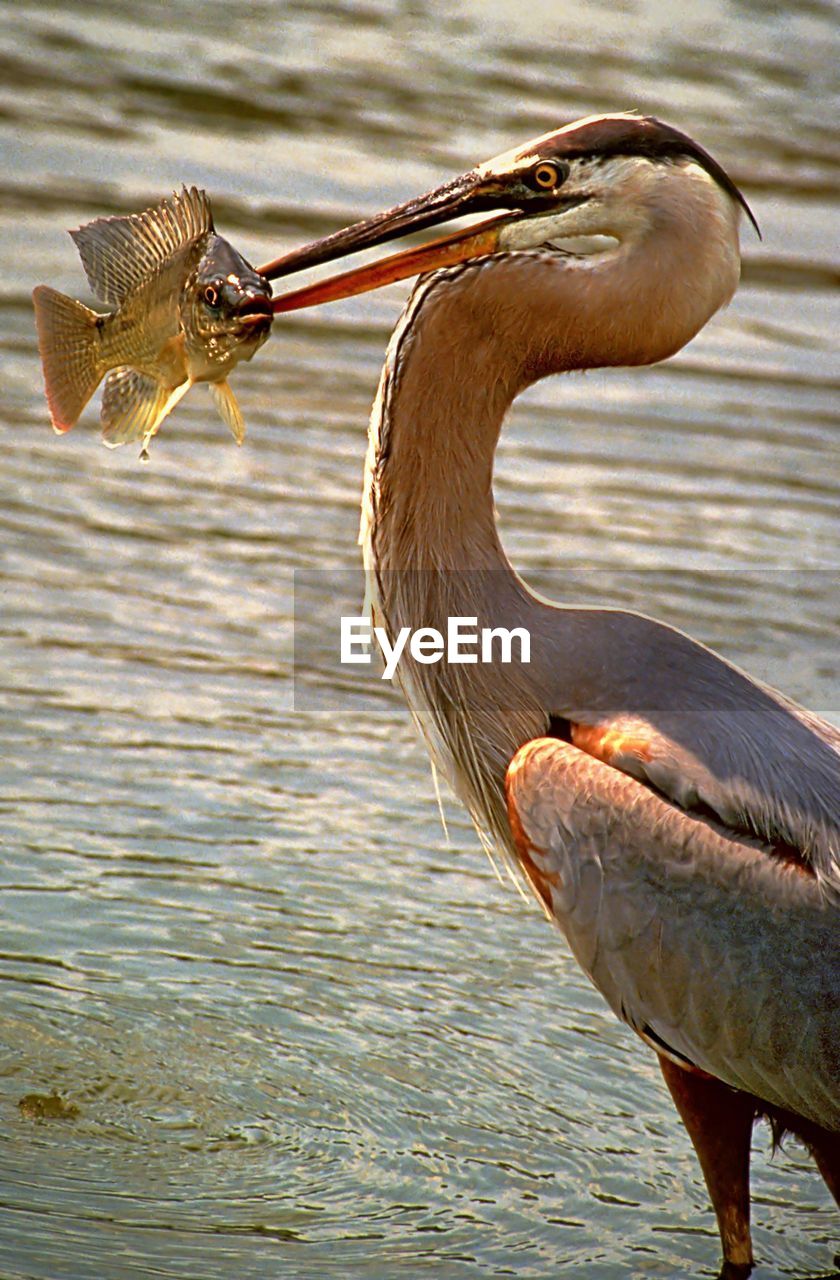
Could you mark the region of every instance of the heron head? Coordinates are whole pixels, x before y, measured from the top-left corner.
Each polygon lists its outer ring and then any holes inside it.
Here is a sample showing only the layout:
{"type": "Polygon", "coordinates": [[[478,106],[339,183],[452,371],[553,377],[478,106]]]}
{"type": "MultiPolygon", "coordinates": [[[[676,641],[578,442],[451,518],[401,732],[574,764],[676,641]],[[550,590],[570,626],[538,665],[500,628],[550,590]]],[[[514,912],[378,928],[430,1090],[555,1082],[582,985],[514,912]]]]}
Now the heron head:
{"type": "Polygon", "coordinates": [[[469,215],[492,214],[432,242],[274,299],[275,311],[292,310],[370,290],[396,280],[482,256],[533,249],[571,238],[605,236],[621,241],[637,234],[655,233],[658,220],[677,215],[694,183],[714,190],[717,207],[736,233],[739,211],[745,212],[758,232],[758,226],[740,190],[715,159],[688,136],[652,117],[618,114],[585,118],[506,152],[431,191],[292,252],[261,268],[261,275],[273,280],[469,215]]]}

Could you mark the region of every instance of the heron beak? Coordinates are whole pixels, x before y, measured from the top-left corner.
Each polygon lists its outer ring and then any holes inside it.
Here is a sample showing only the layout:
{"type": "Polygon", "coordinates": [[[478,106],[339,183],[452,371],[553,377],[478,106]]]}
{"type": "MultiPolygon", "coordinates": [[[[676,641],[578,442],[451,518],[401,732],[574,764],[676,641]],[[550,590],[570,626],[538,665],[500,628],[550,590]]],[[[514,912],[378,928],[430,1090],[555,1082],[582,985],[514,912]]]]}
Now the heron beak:
{"type": "MultiPolygon", "coordinates": [[[[274,279],[325,263],[470,213],[503,207],[505,202],[498,186],[474,171],[435,190],[292,252],[260,268],[259,275],[274,279]]],[[[289,311],[351,296],[424,272],[497,251],[501,229],[515,217],[522,216],[520,209],[513,209],[415,248],[274,298],[272,305],[275,313],[289,311]]]]}
{"type": "Polygon", "coordinates": [[[438,238],[423,246],[391,255],[380,261],[329,277],[325,280],[275,297],[272,302],[273,313],[285,312],[350,297],[397,281],[469,259],[494,253],[498,247],[500,231],[512,220],[509,214],[503,214],[458,232],[438,238]]]}

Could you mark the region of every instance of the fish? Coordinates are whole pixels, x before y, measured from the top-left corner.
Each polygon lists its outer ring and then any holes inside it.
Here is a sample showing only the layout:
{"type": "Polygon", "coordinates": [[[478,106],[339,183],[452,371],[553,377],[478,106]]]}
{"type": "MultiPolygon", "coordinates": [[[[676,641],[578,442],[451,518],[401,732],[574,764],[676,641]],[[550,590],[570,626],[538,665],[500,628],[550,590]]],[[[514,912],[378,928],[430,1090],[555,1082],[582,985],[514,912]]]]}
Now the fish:
{"type": "Polygon", "coordinates": [[[33,304],[48,407],[54,431],[62,435],[73,427],[104,377],[101,416],[103,441],[110,448],[141,439],[141,458],[147,458],[149,444],[167,416],[194,383],[207,381],[220,414],[239,445],[245,437],[245,423],[227,377],[239,360],[250,360],[269,335],[273,317],[271,284],[253,268],[229,242],[215,232],[209,198],[204,190],[186,186],[142,213],[99,218],[70,232],[94,295],[114,310],[102,314],[42,283],[33,290],[33,304]]]}

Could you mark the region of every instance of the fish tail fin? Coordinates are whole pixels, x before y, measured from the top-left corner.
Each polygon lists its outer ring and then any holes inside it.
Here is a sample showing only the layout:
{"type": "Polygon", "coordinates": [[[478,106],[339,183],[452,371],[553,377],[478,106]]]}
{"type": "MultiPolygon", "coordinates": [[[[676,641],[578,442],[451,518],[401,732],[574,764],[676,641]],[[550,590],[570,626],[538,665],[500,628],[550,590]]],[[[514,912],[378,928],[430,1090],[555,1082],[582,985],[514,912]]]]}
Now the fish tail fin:
{"type": "Polygon", "coordinates": [[[104,371],[101,354],[101,317],[79,302],[45,285],[39,285],[32,292],[38,341],[44,376],[46,395],[54,430],[58,433],[65,433],[75,424],[98,385],[104,371]]]}

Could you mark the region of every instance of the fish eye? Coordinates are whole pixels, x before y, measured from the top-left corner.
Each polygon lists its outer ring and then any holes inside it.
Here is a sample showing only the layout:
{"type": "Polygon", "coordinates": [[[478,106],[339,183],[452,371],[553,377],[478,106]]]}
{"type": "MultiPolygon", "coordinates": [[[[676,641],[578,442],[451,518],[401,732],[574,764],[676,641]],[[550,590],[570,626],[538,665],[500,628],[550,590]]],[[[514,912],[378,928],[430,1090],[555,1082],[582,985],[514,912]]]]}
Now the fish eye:
{"type": "Polygon", "coordinates": [[[549,190],[561,185],[568,175],[568,166],[549,162],[539,162],[534,168],[531,175],[534,186],[541,190],[549,190]]]}
{"type": "Polygon", "coordinates": [[[203,291],[203,299],[206,304],[211,307],[217,306],[219,299],[219,288],[218,283],[206,285],[203,291]]]}

